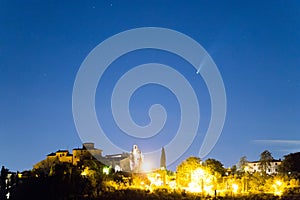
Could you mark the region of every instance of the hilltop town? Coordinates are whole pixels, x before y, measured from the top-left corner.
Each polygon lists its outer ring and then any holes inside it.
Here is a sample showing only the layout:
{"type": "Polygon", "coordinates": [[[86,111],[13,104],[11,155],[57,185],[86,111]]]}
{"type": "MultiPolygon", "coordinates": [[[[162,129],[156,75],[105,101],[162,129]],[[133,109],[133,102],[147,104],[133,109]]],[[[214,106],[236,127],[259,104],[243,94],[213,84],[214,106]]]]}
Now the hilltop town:
{"type": "Polygon", "coordinates": [[[35,164],[32,170],[21,172],[11,172],[3,166],[1,172],[1,191],[2,199],[19,199],[24,197],[34,199],[91,199],[97,199],[114,198],[117,192],[120,200],[126,197],[126,191],[132,191],[135,196],[146,195],[147,194],[149,198],[163,190],[165,195],[173,197],[186,197],[186,199],[217,197],[226,197],[235,198],[240,197],[249,198],[255,195],[264,196],[261,198],[274,199],[281,198],[288,195],[292,199],[290,191],[293,191],[294,197],[298,195],[300,172],[299,167],[300,153],[293,153],[285,156],[283,160],[279,159],[274,159],[269,151],[262,152],[258,161],[248,161],[245,156],[241,158],[238,164],[226,169],[220,161],[210,158],[205,160],[195,157],[189,157],[178,165],[175,172],[168,170],[166,165],[167,153],[162,147],[160,162],[160,167],[147,171],[143,169],[144,157],[137,145],[133,145],[132,151],[109,155],[102,155],[102,150],[95,148],[94,143],[84,143],[81,148],[74,148],[71,153],[67,150],[58,150],[47,155],[45,159],[35,164]],[[49,196],[43,196],[52,191],[57,191],[49,196]]]}

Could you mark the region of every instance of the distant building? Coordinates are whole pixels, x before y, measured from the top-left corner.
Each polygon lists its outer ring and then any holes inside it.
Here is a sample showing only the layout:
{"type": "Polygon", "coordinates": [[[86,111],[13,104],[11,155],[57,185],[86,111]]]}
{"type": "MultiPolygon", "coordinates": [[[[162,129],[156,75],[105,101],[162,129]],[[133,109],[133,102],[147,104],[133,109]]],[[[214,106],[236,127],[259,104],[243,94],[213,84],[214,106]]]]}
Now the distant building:
{"type": "MultiPolygon", "coordinates": [[[[260,165],[260,161],[254,161],[250,162],[247,162],[247,164],[245,168],[245,171],[251,173],[257,172],[261,172],[260,165]]],[[[283,162],[279,159],[280,160],[275,160],[275,159],[270,162],[270,166],[267,169],[266,173],[270,175],[273,174],[277,174],[278,172],[278,166],[283,162]]]]}
{"type": "Polygon", "coordinates": [[[73,165],[77,165],[80,161],[96,159],[103,163],[104,164],[110,166],[116,171],[130,171],[130,158],[129,160],[130,155],[129,153],[125,153],[117,154],[102,156],[102,150],[94,147],[94,143],[84,143],[82,147],[83,148],[75,148],[72,150],[72,154],[70,154],[68,150],[59,150],[54,153],[51,153],[47,155],[46,159],[43,160],[37,163],[32,167],[35,169],[46,169],[45,171],[50,168],[54,165],[60,163],[69,163],[73,165]]]}
{"type": "Polygon", "coordinates": [[[142,170],[142,166],[143,160],[144,158],[142,153],[138,147],[137,145],[133,145],[132,152],[131,150],[130,157],[130,167],[131,171],[136,172],[140,172],[142,170]]]}
{"type": "Polygon", "coordinates": [[[128,153],[123,153],[125,152],[118,154],[107,155],[103,158],[102,159],[106,164],[110,166],[117,171],[130,171],[130,159],[129,161],[130,154],[128,153]]]}
{"type": "Polygon", "coordinates": [[[76,148],[72,150],[72,154],[70,154],[68,150],[59,150],[54,153],[51,153],[47,155],[46,159],[43,160],[35,164],[33,168],[35,169],[42,168],[46,168],[46,169],[50,167],[54,164],[61,163],[69,163],[75,165],[80,161],[87,159],[93,159],[93,157],[98,158],[98,157],[102,157],[102,150],[98,149],[94,147],[94,143],[84,143],[82,147],[83,148],[76,148]]]}
{"type": "Polygon", "coordinates": [[[94,143],[84,143],[82,147],[83,148],[76,148],[72,150],[73,158],[73,162],[72,160],[73,165],[77,165],[77,164],[79,161],[93,159],[93,157],[99,160],[100,159],[102,158],[102,150],[98,149],[94,147],[94,143]]]}

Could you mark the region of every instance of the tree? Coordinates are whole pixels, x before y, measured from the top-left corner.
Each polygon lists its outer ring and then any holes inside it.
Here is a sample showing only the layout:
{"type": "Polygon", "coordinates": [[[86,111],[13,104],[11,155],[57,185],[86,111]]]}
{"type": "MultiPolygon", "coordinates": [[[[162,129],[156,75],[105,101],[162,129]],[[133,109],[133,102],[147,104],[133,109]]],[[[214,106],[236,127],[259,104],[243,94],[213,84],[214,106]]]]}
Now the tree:
{"type": "Polygon", "coordinates": [[[284,156],[284,159],[279,167],[279,172],[286,174],[291,174],[297,176],[299,176],[300,172],[300,152],[296,152],[298,153],[291,153],[287,155],[284,156]]]}
{"type": "Polygon", "coordinates": [[[263,151],[260,155],[260,160],[259,160],[260,162],[259,167],[261,171],[265,174],[266,174],[266,173],[269,168],[271,164],[271,161],[274,160],[274,159],[271,154],[268,150],[263,151]]]}
{"type": "Polygon", "coordinates": [[[191,180],[191,175],[193,171],[197,169],[202,167],[201,163],[201,159],[197,157],[189,157],[177,166],[176,175],[177,184],[180,186],[185,187],[187,187],[191,180]]]}
{"type": "Polygon", "coordinates": [[[225,175],[226,170],[223,166],[223,164],[219,161],[215,159],[207,159],[204,163],[203,165],[205,166],[206,170],[210,172],[212,174],[218,176],[216,177],[225,175]]]}
{"type": "Polygon", "coordinates": [[[238,166],[234,165],[231,167],[231,172],[232,174],[236,174],[237,172],[237,167],[238,166]]]}
{"type": "Polygon", "coordinates": [[[61,163],[54,166],[52,170],[52,175],[46,176],[36,176],[32,171],[27,171],[25,176],[25,172],[22,172],[23,175],[21,180],[17,186],[12,189],[11,196],[11,200],[28,199],[34,200],[37,199],[49,200],[58,199],[77,199],[83,195],[90,196],[94,190],[89,179],[81,175],[81,170],[76,166],[71,165],[68,163],[61,163]]]}
{"type": "Polygon", "coordinates": [[[261,176],[259,172],[255,172],[251,174],[249,174],[249,178],[248,181],[249,179],[247,186],[247,190],[253,193],[263,192],[264,188],[265,181],[266,179],[262,176],[261,176]]]}
{"type": "Polygon", "coordinates": [[[239,161],[238,165],[239,171],[245,171],[245,167],[247,166],[248,161],[246,156],[242,156],[239,161]]]}
{"type": "Polygon", "coordinates": [[[59,158],[57,157],[53,158],[48,158],[40,162],[36,165],[34,167],[33,171],[40,176],[44,176],[49,175],[51,171],[54,166],[60,163],[59,158]]]}
{"type": "Polygon", "coordinates": [[[160,168],[162,168],[166,169],[166,159],[165,150],[163,146],[162,148],[161,155],[160,164],[160,168]]]}

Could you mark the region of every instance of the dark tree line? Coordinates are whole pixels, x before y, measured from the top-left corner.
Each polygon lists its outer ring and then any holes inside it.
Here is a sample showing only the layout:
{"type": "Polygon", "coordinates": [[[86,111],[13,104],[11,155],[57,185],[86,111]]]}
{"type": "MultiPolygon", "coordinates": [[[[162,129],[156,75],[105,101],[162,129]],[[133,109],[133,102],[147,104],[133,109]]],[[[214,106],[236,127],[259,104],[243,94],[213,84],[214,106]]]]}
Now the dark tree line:
{"type": "Polygon", "coordinates": [[[19,180],[20,182],[17,186],[13,188],[11,196],[11,200],[28,199],[43,199],[47,200],[54,199],[68,199],[72,197],[77,197],[81,196],[85,194],[89,195],[90,181],[86,178],[80,175],[80,171],[75,168],[76,167],[71,167],[65,164],[57,164],[53,169],[53,175],[49,176],[42,174],[38,174],[34,172],[27,172],[25,176],[19,180]]]}
{"type": "Polygon", "coordinates": [[[291,153],[287,155],[285,155],[281,165],[279,167],[279,171],[280,173],[288,175],[298,179],[300,178],[300,152],[296,152],[298,153],[291,153]]]}
{"type": "Polygon", "coordinates": [[[6,199],[6,195],[8,192],[8,184],[6,182],[7,176],[9,171],[4,166],[3,165],[1,169],[0,180],[0,198],[1,200],[4,199],[2,200],[6,199]]]}
{"type": "MultiPolygon", "coordinates": [[[[15,174],[12,182],[9,187],[6,180],[9,173],[8,169],[2,166],[0,177],[0,200],[7,199],[6,194],[10,192],[10,199],[14,200],[25,199],[65,200],[78,199],[133,199],[141,197],[143,199],[161,199],[162,196],[168,199],[172,198],[177,199],[203,199],[194,195],[190,195],[176,191],[171,192],[167,190],[165,191],[158,189],[151,193],[146,190],[136,190],[127,186],[138,184],[142,182],[149,185],[149,181],[146,176],[136,175],[125,173],[116,173],[111,170],[109,176],[103,173],[104,164],[96,160],[86,160],[81,162],[76,166],[66,163],[57,163],[46,169],[36,169],[22,173],[22,177],[18,178],[18,174],[15,174]],[[115,186],[110,184],[111,181],[115,186]]],[[[186,188],[191,180],[191,171],[195,170],[200,167],[214,176],[216,186],[224,184],[233,180],[240,183],[241,191],[260,191],[264,192],[264,187],[272,189],[272,185],[275,179],[271,175],[256,173],[251,174],[244,171],[248,161],[246,157],[242,157],[238,166],[227,170],[220,161],[213,159],[208,159],[204,161],[196,157],[190,157],[177,166],[176,180],[178,185],[186,188]]],[[[294,179],[295,185],[299,185],[300,171],[300,152],[285,155],[281,165],[278,167],[279,173],[277,177],[288,180],[294,179]]],[[[263,151],[260,156],[260,168],[264,173],[268,169],[273,158],[269,151],[263,151]]],[[[159,171],[162,178],[167,175],[165,170],[159,171]]],[[[274,198],[270,196],[266,199],[274,198]]]]}

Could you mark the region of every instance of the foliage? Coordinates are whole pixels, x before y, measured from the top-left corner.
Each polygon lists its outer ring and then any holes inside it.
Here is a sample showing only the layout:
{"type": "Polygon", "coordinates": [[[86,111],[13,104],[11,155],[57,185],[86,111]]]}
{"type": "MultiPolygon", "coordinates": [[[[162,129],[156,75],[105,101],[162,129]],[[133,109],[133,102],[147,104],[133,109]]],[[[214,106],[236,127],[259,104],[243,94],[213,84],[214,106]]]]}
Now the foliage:
{"type": "Polygon", "coordinates": [[[231,172],[232,174],[236,174],[237,172],[237,167],[238,166],[234,165],[231,167],[231,172]]]}
{"type": "Polygon", "coordinates": [[[281,165],[279,167],[279,171],[284,174],[289,174],[295,176],[296,178],[300,178],[300,152],[296,152],[298,153],[292,153],[284,156],[284,160],[283,160],[281,165]]]}
{"type": "Polygon", "coordinates": [[[247,166],[248,161],[246,156],[242,156],[239,161],[238,165],[239,171],[245,172],[243,171],[245,171],[245,167],[247,166]]]}
{"type": "Polygon", "coordinates": [[[260,155],[260,159],[259,161],[260,161],[259,166],[260,170],[264,173],[262,174],[266,174],[266,173],[268,169],[271,165],[271,161],[274,160],[274,159],[271,154],[268,150],[263,151],[260,155]]]}
{"type": "Polygon", "coordinates": [[[299,181],[299,179],[293,179],[289,180],[289,187],[294,188],[299,187],[300,186],[299,181]]]}
{"type": "Polygon", "coordinates": [[[161,156],[160,163],[160,168],[166,169],[166,157],[165,150],[162,146],[161,156]]]}
{"type": "Polygon", "coordinates": [[[18,186],[14,187],[11,197],[12,200],[25,199],[43,199],[47,200],[58,199],[56,200],[72,198],[72,196],[78,196],[85,195],[92,196],[90,188],[91,188],[91,183],[87,178],[80,175],[80,171],[74,168],[68,168],[68,166],[60,166],[62,165],[54,167],[53,175],[45,177],[28,176],[27,178],[22,178],[18,186]]]}
{"type": "Polygon", "coordinates": [[[248,191],[252,192],[253,193],[259,193],[264,192],[264,187],[263,189],[265,182],[266,179],[263,176],[262,177],[260,173],[256,172],[254,173],[249,175],[248,187],[248,191]]]}
{"type": "Polygon", "coordinates": [[[135,187],[143,187],[145,185],[150,185],[150,182],[147,177],[146,174],[138,173],[134,174],[132,176],[132,181],[131,185],[135,187]]]}
{"type": "Polygon", "coordinates": [[[185,187],[187,187],[189,182],[191,181],[191,172],[197,169],[202,167],[201,164],[201,159],[196,157],[189,157],[177,166],[176,175],[176,179],[178,186],[185,187]]]}
{"type": "Polygon", "coordinates": [[[223,166],[223,164],[219,161],[215,159],[207,159],[203,164],[206,170],[207,171],[211,173],[211,174],[216,176],[217,177],[224,176],[226,171],[226,170],[223,166]]]}
{"type": "MultiPolygon", "coordinates": [[[[247,162],[246,157],[241,157],[239,165],[240,170],[234,173],[237,170],[232,166],[231,173],[225,174],[226,170],[220,161],[213,159],[207,159],[202,166],[200,158],[194,157],[189,157],[177,166],[176,174],[170,171],[160,169],[155,172],[165,184],[162,186],[151,187],[151,182],[146,174],[138,173],[115,172],[111,170],[109,174],[103,174],[103,168],[108,167],[96,160],[87,160],[79,162],[77,166],[67,163],[53,163],[46,171],[38,169],[22,172],[22,178],[17,182],[18,184],[11,185],[10,191],[12,200],[24,199],[67,200],[78,199],[76,200],[126,199],[212,199],[208,194],[213,195],[215,191],[219,196],[214,199],[279,199],[278,195],[284,194],[280,198],[281,199],[300,199],[300,189],[299,180],[295,174],[299,173],[298,169],[300,153],[286,155],[281,169],[283,173],[277,175],[257,172],[251,173],[240,171],[245,168],[247,162]],[[188,190],[184,190],[168,187],[168,182],[177,180],[177,187],[188,189],[189,185],[193,179],[199,180],[194,172],[198,169],[213,178],[209,179],[209,184],[202,180],[202,186],[206,192],[205,187],[210,188],[211,193],[193,193],[188,190]],[[286,173],[292,171],[292,176],[286,173]]],[[[264,151],[261,155],[260,161],[262,170],[267,170],[273,158],[270,152],[264,151]]],[[[0,181],[1,196],[1,200],[6,198],[3,191],[5,183],[3,177],[7,176],[8,170],[2,167],[0,181]]]]}

